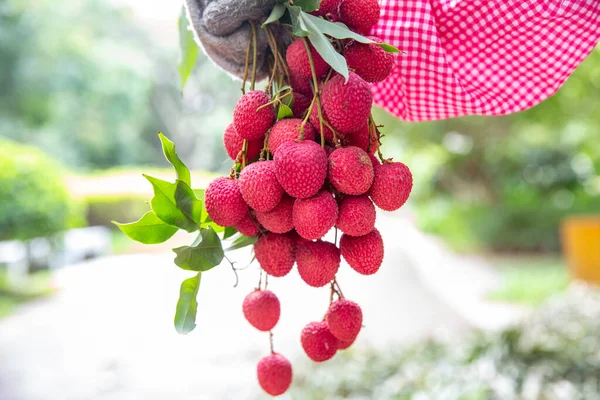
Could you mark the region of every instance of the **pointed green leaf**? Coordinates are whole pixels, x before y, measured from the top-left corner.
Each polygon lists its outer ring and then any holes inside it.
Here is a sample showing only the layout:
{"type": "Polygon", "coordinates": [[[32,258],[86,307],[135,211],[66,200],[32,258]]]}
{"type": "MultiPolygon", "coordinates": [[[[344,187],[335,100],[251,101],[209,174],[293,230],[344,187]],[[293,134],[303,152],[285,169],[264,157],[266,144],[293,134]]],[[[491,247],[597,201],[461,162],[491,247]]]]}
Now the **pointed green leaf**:
{"type": "Polygon", "coordinates": [[[349,70],[345,58],[337,52],[329,40],[314,23],[312,19],[308,18],[309,14],[301,13],[300,18],[304,23],[310,33],[308,37],[313,46],[322,57],[332,68],[343,76],[347,80],[349,76],[349,70]]]}
{"type": "Polygon", "coordinates": [[[166,223],[191,232],[195,231],[199,229],[202,216],[202,202],[198,200],[190,187],[184,182],[178,180],[174,183],[167,182],[150,176],[144,175],[150,182],[153,186],[154,192],[154,196],[151,202],[152,209],[159,218],[166,223]]]}
{"type": "Polygon", "coordinates": [[[281,120],[287,118],[293,117],[293,112],[291,108],[285,104],[281,103],[279,107],[277,118],[279,120],[281,120]]]}
{"type": "Polygon", "coordinates": [[[172,250],[176,253],[175,264],[184,270],[199,271],[207,271],[221,264],[224,257],[224,253],[220,238],[211,226],[207,229],[202,229],[198,238],[192,246],[185,246],[172,250]]]}
{"type": "Polygon", "coordinates": [[[181,56],[180,64],[179,64],[178,69],[180,77],[181,87],[182,91],[196,64],[199,52],[198,46],[195,42],[193,33],[189,28],[190,24],[185,11],[183,6],[179,20],[179,33],[181,56]]]}
{"type": "Polygon", "coordinates": [[[130,238],[144,244],[156,244],[163,243],[174,235],[178,230],[178,228],[167,224],[158,218],[154,212],[150,211],[139,220],[133,223],[123,224],[113,221],[114,224],[119,227],[120,230],[130,238]]]}
{"type": "Polygon", "coordinates": [[[258,236],[248,237],[249,236],[240,235],[226,251],[230,251],[240,249],[249,246],[254,245],[258,240],[258,236]]]}
{"type": "Polygon", "coordinates": [[[178,333],[184,335],[189,333],[194,330],[197,326],[195,322],[196,318],[198,305],[197,298],[201,281],[201,273],[198,273],[195,277],[184,280],[181,285],[179,299],[177,303],[174,321],[175,328],[178,333]]]}
{"type": "Polygon", "coordinates": [[[299,7],[305,12],[312,12],[318,10],[320,6],[321,0],[294,0],[294,5],[299,7]]]}
{"type": "Polygon", "coordinates": [[[378,43],[376,44],[387,52],[392,53],[402,53],[402,51],[392,45],[384,43],[378,43]]]}
{"type": "Polygon", "coordinates": [[[177,179],[184,182],[189,186],[191,186],[191,179],[189,170],[186,166],[180,159],[176,152],[175,144],[160,132],[159,131],[158,135],[161,141],[162,145],[163,152],[167,160],[172,164],[176,171],[177,175],[177,179]]]}
{"type": "Polygon", "coordinates": [[[286,10],[286,7],[282,4],[276,4],[271,12],[271,13],[267,19],[262,25],[263,28],[267,26],[269,24],[278,21],[284,14],[286,10]]]}
{"type": "Polygon", "coordinates": [[[288,6],[289,13],[292,23],[292,32],[295,36],[302,37],[306,37],[311,33],[306,26],[301,16],[303,14],[301,8],[296,6],[288,6]]]}
{"type": "Polygon", "coordinates": [[[223,240],[225,240],[233,236],[237,233],[237,230],[234,228],[232,227],[228,227],[224,229],[223,240]]]}

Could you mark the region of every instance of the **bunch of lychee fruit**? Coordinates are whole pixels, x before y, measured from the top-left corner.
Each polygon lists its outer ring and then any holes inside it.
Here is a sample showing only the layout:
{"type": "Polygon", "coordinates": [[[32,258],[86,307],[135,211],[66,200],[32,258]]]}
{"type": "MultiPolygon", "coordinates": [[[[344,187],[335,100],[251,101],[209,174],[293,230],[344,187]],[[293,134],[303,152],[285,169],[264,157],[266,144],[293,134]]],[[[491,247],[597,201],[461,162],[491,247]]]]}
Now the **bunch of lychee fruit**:
{"type": "MultiPolygon", "coordinates": [[[[225,148],[235,164],[229,177],[216,178],[205,191],[206,210],[217,225],[234,228],[245,236],[258,236],[253,250],[263,273],[276,278],[287,276],[295,264],[302,281],[313,287],[331,286],[331,302],[321,321],[311,322],[300,333],[301,344],[308,357],[316,362],[326,361],[353,344],[362,327],[363,315],[359,305],[345,298],[336,280],[342,257],[360,275],[373,275],[379,270],[385,254],[381,233],[375,228],[376,207],[386,211],[395,211],[406,203],[412,188],[412,174],[404,164],[383,158],[380,147],[380,132],[371,115],[373,100],[371,83],[386,80],[394,67],[394,57],[379,46],[380,39],[370,37],[376,43],[365,44],[349,40],[337,42],[339,52],[345,57],[350,71],[348,80],[334,72],[305,38],[298,38],[289,45],[285,57],[288,73],[284,79],[294,100],[291,108],[294,116],[277,120],[279,102],[267,91],[254,90],[244,94],[236,105],[232,123],[224,133],[225,148]],[[323,239],[333,228],[336,233],[334,243],[323,239]],[[337,242],[338,230],[343,234],[337,242]]],[[[336,21],[342,21],[354,31],[367,34],[379,18],[378,0],[323,0],[315,14],[336,21]]],[[[280,303],[275,293],[259,286],[243,302],[243,313],[250,324],[260,331],[271,332],[280,318],[280,303]]],[[[292,369],[289,360],[273,351],[260,361],[257,370],[259,383],[266,392],[275,396],[284,393],[292,382],[292,369]]]]}

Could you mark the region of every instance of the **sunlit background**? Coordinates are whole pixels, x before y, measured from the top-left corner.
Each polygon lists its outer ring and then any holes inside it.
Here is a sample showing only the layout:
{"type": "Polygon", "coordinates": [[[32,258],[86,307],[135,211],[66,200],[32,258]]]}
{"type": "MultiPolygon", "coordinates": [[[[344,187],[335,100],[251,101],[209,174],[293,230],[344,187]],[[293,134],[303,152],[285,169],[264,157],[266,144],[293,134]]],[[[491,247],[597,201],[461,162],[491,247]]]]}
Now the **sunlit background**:
{"type": "MultiPolygon", "coordinates": [[[[163,130],[176,144],[181,157],[193,171],[193,183],[200,188],[232,167],[221,142],[241,87],[202,55],[182,93],[177,68],[180,56],[178,23],[180,2],[129,0],[5,0],[0,3],[0,400],[265,399],[255,380],[255,362],[269,351],[269,338],[249,327],[241,312],[242,299],[258,282],[258,266],[239,271],[240,284],[234,290],[235,276],[226,264],[204,275],[199,297],[198,329],[186,337],[176,334],[172,320],[181,280],[188,275],[173,265],[171,247],[189,243],[187,235],[177,235],[165,245],[141,246],[124,237],[110,221],[133,222],[147,210],[152,189],[141,176],[142,171],[170,180],[174,176],[163,156],[156,133],[163,130]]],[[[489,118],[475,117],[408,125],[377,109],[375,119],[383,124],[385,155],[410,165],[416,180],[411,202],[398,213],[379,214],[377,224],[384,236],[386,258],[379,274],[362,278],[343,264],[339,278],[346,296],[362,304],[366,324],[355,346],[324,365],[307,362],[299,343],[299,332],[306,323],[323,317],[330,292],[306,287],[296,273],[269,285],[282,298],[283,316],[275,332],[275,349],[293,360],[295,379],[289,398],[299,399],[538,400],[591,400],[600,398],[600,294],[595,287],[600,281],[600,51],[595,50],[557,95],[540,106],[514,116],[489,118]]],[[[247,250],[233,255],[242,267],[252,257],[247,250]]]]}

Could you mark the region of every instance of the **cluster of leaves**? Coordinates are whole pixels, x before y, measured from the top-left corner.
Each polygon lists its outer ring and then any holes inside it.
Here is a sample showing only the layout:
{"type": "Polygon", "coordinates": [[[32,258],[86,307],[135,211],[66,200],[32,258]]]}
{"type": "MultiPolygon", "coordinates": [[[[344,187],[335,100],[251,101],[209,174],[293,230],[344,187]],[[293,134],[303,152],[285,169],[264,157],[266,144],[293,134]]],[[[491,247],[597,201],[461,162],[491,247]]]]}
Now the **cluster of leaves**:
{"type": "Polygon", "coordinates": [[[175,316],[175,329],[182,334],[187,334],[196,327],[197,295],[201,280],[201,274],[218,266],[223,262],[225,255],[222,240],[230,239],[234,241],[227,250],[234,250],[254,244],[257,237],[246,237],[239,234],[232,228],[224,228],[214,223],[207,213],[204,202],[204,189],[192,190],[190,171],[177,155],[174,143],[161,133],[159,135],[165,157],[174,168],[176,173],[176,182],[170,182],[144,175],[153,187],[154,196],[150,202],[151,208],[139,221],[126,224],[114,222],[129,238],[144,244],[157,244],[165,242],[181,229],[190,233],[198,233],[197,239],[189,246],[178,247],[173,250],[176,254],[175,264],[183,270],[196,272],[195,276],[182,283],[175,316]]]}

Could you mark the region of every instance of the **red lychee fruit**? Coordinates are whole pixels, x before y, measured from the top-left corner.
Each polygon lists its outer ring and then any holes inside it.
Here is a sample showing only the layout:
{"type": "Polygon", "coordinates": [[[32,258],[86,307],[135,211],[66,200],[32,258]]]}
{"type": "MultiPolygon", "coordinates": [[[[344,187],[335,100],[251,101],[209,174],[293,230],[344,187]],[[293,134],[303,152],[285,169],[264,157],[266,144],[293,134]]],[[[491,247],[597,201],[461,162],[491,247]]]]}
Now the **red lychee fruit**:
{"type": "Polygon", "coordinates": [[[375,172],[375,168],[380,165],[382,164],[380,162],[374,154],[369,154],[369,158],[370,158],[375,172]]]}
{"type": "Polygon", "coordinates": [[[312,14],[318,16],[322,16],[331,15],[336,16],[338,12],[338,8],[340,4],[341,0],[322,0],[319,6],[319,9],[311,13],[312,14]]]}
{"type": "Polygon", "coordinates": [[[271,232],[281,234],[289,232],[294,228],[292,215],[294,202],[294,199],[286,195],[284,195],[279,204],[272,210],[268,212],[256,212],[255,214],[257,219],[261,225],[271,232]]]}
{"type": "Polygon", "coordinates": [[[217,225],[224,226],[233,226],[242,220],[248,211],[248,207],[242,196],[237,182],[230,178],[220,177],[209,184],[205,193],[205,206],[209,216],[217,225]]]}
{"type": "Polygon", "coordinates": [[[274,156],[277,178],[284,189],[290,196],[297,198],[307,198],[315,195],[324,184],[327,174],[327,168],[328,162],[326,152],[317,143],[307,140],[297,142],[291,141],[281,144],[274,156]]]}
{"type": "Polygon", "coordinates": [[[339,249],[332,243],[321,241],[313,242],[307,241],[298,246],[296,254],[296,260],[299,273],[304,282],[313,287],[321,287],[326,285],[334,279],[339,267],[341,259],[339,249]]]}
{"type": "MultiPolygon", "coordinates": [[[[269,149],[272,154],[276,153],[282,143],[289,141],[294,141],[299,139],[301,125],[302,127],[303,120],[298,118],[290,118],[278,121],[273,127],[269,135],[268,143],[269,149]]],[[[304,136],[305,140],[311,141],[315,139],[316,135],[316,132],[314,128],[310,123],[306,123],[304,127],[304,136]]]]}
{"type": "Polygon", "coordinates": [[[384,253],[384,248],[382,238],[378,230],[374,228],[371,233],[360,237],[355,237],[344,234],[340,240],[340,247],[341,253],[344,258],[353,269],[359,273],[365,275],[371,275],[377,272],[382,264],[384,253]]]}
{"type": "Polygon", "coordinates": [[[294,93],[300,93],[304,95],[308,98],[312,98],[313,94],[312,83],[312,76],[308,77],[298,75],[292,72],[290,74],[290,85],[292,88],[294,93]]]}
{"type": "Polygon", "coordinates": [[[245,317],[252,326],[261,331],[269,331],[275,327],[280,317],[280,303],[277,297],[273,292],[266,290],[259,290],[257,289],[246,296],[243,302],[243,312],[245,317]]]}
{"type": "Polygon", "coordinates": [[[305,352],[310,359],[316,362],[322,362],[331,359],[335,354],[337,350],[338,340],[332,335],[325,321],[321,321],[319,322],[312,322],[305,326],[301,333],[301,343],[305,352]]]}
{"type": "Polygon", "coordinates": [[[376,217],[376,210],[374,205],[368,196],[346,196],[339,203],[339,213],[336,225],[342,232],[348,235],[357,237],[366,235],[374,229],[376,217]]]}
{"type": "Polygon", "coordinates": [[[345,342],[353,342],[358,335],[362,327],[362,322],[363,318],[361,308],[357,303],[345,299],[341,299],[332,303],[329,308],[326,317],[326,322],[331,333],[339,340],[345,342]]]}
{"type": "Polygon", "coordinates": [[[373,102],[373,97],[370,85],[354,72],[350,72],[348,82],[344,83],[344,77],[340,75],[336,75],[327,82],[323,88],[322,101],[323,107],[329,121],[336,130],[343,134],[350,133],[361,129],[368,120],[373,102]]]}
{"type": "MultiPolygon", "coordinates": [[[[344,54],[349,67],[366,81],[371,83],[384,81],[390,75],[394,65],[394,56],[375,43],[366,44],[354,41],[352,41],[346,45],[344,54]]],[[[373,37],[368,38],[378,43],[382,42],[380,38],[373,37]]]]}
{"type": "Polygon", "coordinates": [[[372,27],[379,21],[380,15],[380,7],[377,0],[342,0],[339,6],[338,12],[340,19],[354,31],[364,35],[368,35],[372,27]]]}
{"type": "Polygon", "coordinates": [[[354,344],[355,341],[339,341],[338,339],[338,349],[339,351],[348,349],[350,347],[354,344]]]}
{"type": "Polygon", "coordinates": [[[273,396],[278,396],[286,392],[290,386],[292,381],[292,367],[290,362],[280,354],[274,353],[261,359],[257,366],[257,376],[260,385],[265,392],[273,396]]]}
{"type": "Polygon", "coordinates": [[[308,240],[314,240],[322,238],[335,225],[338,215],[338,206],[331,193],[324,190],[312,197],[307,199],[296,199],[293,209],[293,220],[295,229],[299,235],[308,240]]]}
{"type": "Polygon", "coordinates": [[[248,211],[245,216],[238,223],[233,226],[238,232],[245,236],[251,237],[258,235],[259,231],[258,224],[254,220],[248,211]]]}
{"type": "Polygon", "coordinates": [[[312,99],[299,92],[293,92],[294,101],[292,107],[292,112],[295,118],[299,118],[303,117],[303,116],[309,107],[311,103],[312,99]]]}
{"type": "MultiPolygon", "coordinates": [[[[317,137],[315,140],[320,143],[320,129],[321,125],[319,117],[318,109],[315,105],[312,110],[310,117],[309,115],[309,120],[315,129],[317,133],[317,137]]],[[[333,131],[326,125],[328,124],[323,123],[323,133],[325,141],[329,143],[333,143],[334,136],[333,131]]],[[[324,121],[328,121],[326,117],[324,109],[321,110],[324,121]]]]}
{"type": "MultiPolygon", "coordinates": [[[[224,145],[228,155],[232,160],[236,160],[236,159],[242,150],[243,146],[243,139],[237,133],[232,122],[226,129],[223,137],[224,145]]],[[[247,160],[250,161],[255,160],[259,156],[264,144],[264,138],[263,137],[248,142],[248,147],[246,155],[247,160]]]]}
{"type": "Polygon", "coordinates": [[[241,193],[244,199],[249,206],[256,211],[265,212],[270,211],[278,205],[284,193],[283,189],[276,178],[275,169],[275,165],[273,161],[259,161],[246,166],[241,172],[238,181],[241,193]]]}
{"type": "Polygon", "coordinates": [[[276,117],[274,107],[268,104],[271,100],[269,96],[263,91],[254,90],[247,93],[242,96],[237,103],[234,110],[233,121],[236,131],[241,138],[249,140],[257,140],[263,137],[272,126],[276,117]]]}
{"type": "Polygon", "coordinates": [[[270,275],[274,277],[282,277],[288,274],[291,270],[295,262],[296,241],[292,236],[272,233],[266,233],[260,237],[254,247],[255,255],[257,260],[263,269],[270,275]]]}
{"type": "Polygon", "coordinates": [[[329,180],[339,192],[350,195],[360,195],[366,193],[370,188],[373,182],[374,175],[374,171],[372,163],[367,153],[363,150],[357,147],[337,148],[329,157],[329,165],[328,176],[329,180]]]}
{"type": "MultiPolygon", "coordinates": [[[[310,62],[306,50],[304,40],[303,38],[299,38],[290,44],[286,52],[286,60],[289,68],[292,73],[298,76],[309,78],[312,78],[312,74],[310,62]]],[[[329,65],[321,56],[309,42],[309,48],[310,48],[316,74],[317,78],[321,78],[329,71],[330,67],[329,65]]]]}
{"type": "Polygon", "coordinates": [[[405,164],[398,162],[387,162],[375,167],[375,177],[369,193],[375,204],[381,209],[387,211],[394,211],[399,209],[405,204],[411,193],[413,184],[413,179],[411,171],[405,164]]]}

